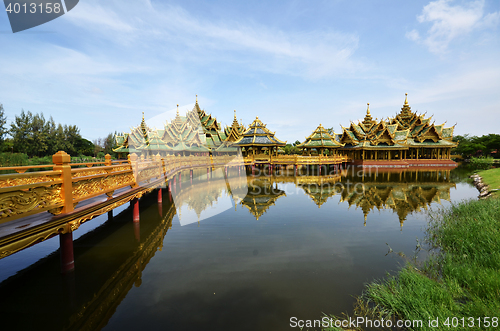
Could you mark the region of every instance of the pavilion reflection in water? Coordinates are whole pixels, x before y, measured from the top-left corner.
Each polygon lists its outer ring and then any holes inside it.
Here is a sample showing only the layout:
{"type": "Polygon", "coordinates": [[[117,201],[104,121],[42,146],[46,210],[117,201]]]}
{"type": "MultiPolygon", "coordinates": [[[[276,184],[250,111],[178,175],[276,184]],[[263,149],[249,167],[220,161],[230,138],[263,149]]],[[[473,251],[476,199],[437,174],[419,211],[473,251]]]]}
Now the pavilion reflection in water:
{"type": "MultiPolygon", "coordinates": [[[[180,223],[181,225],[185,225],[198,222],[202,220],[216,215],[237,205],[246,196],[248,191],[246,175],[238,168],[215,167],[210,173],[208,179],[203,171],[195,171],[192,179],[186,175],[180,177],[185,178],[185,182],[180,181],[173,185],[172,194],[180,223]]],[[[190,172],[186,170],[186,174],[190,172]]]]}
{"type": "Polygon", "coordinates": [[[276,200],[287,195],[285,192],[277,187],[277,183],[272,181],[272,178],[262,177],[252,178],[250,177],[248,188],[249,187],[248,193],[241,202],[241,205],[247,208],[252,215],[258,220],[271,206],[275,205],[276,200]]]}
{"type": "Polygon", "coordinates": [[[370,213],[383,210],[390,210],[397,213],[401,228],[409,215],[426,210],[433,203],[439,204],[443,201],[450,201],[450,189],[456,187],[455,183],[451,182],[449,171],[398,171],[378,173],[368,173],[363,176],[353,176],[344,171],[335,175],[319,176],[310,175],[298,176],[288,176],[275,173],[262,176],[225,176],[221,174],[215,175],[211,181],[200,185],[189,185],[179,193],[176,202],[186,208],[178,208],[184,214],[178,216],[182,225],[192,223],[196,221],[213,215],[208,212],[216,206],[228,209],[239,204],[244,207],[258,220],[271,208],[275,205],[277,200],[287,196],[282,184],[293,184],[296,188],[300,188],[319,208],[335,196],[339,196],[339,201],[363,210],[365,226],[370,213]],[[185,217],[184,213],[186,209],[193,212],[188,221],[185,217]],[[246,195],[234,195],[235,191],[240,193],[249,191],[246,195]],[[243,187],[246,191],[238,190],[243,187]],[[220,203],[225,200],[230,202],[220,203]]]}
{"type": "Polygon", "coordinates": [[[261,178],[249,179],[249,193],[241,202],[258,220],[271,206],[275,205],[277,199],[286,196],[285,191],[279,189],[277,184],[292,183],[297,187],[303,190],[319,208],[334,196],[338,195],[341,202],[347,203],[351,207],[362,208],[365,226],[369,214],[386,209],[397,213],[401,228],[409,215],[426,210],[433,203],[441,204],[442,201],[450,201],[450,189],[455,188],[456,184],[450,181],[449,171],[423,172],[411,172],[407,171],[403,173],[399,172],[381,174],[374,178],[370,176],[358,178],[334,176],[309,176],[289,177],[273,176],[261,178]]]}

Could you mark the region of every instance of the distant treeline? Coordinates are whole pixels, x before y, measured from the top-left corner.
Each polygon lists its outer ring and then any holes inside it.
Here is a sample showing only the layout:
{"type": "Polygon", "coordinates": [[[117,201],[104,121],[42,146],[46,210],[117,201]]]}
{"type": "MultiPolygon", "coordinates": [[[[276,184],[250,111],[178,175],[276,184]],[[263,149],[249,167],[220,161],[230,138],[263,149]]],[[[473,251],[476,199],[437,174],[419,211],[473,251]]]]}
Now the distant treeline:
{"type": "Polygon", "coordinates": [[[479,137],[467,134],[462,136],[460,135],[454,136],[453,141],[459,142],[458,147],[454,149],[452,153],[460,155],[464,158],[469,159],[467,158],[482,156],[490,156],[494,158],[500,158],[499,152],[500,152],[500,134],[490,134],[479,137]]]}
{"type": "Polygon", "coordinates": [[[8,163],[18,163],[14,160],[20,161],[25,159],[24,155],[29,158],[42,158],[46,156],[50,156],[61,150],[66,152],[72,156],[84,156],[103,157],[106,153],[113,154],[114,140],[113,133],[108,134],[105,138],[101,138],[97,139],[92,142],[82,137],[80,133],[80,129],[75,125],[65,125],[55,122],[51,116],[47,121],[43,114],[34,114],[29,111],[22,110],[20,115],[16,115],[9,128],[7,125],[3,105],[0,103],[0,152],[4,152],[0,161],[5,161],[8,163]],[[5,154],[20,154],[9,157],[5,154]],[[7,162],[6,158],[12,158],[12,160],[7,162]]]}

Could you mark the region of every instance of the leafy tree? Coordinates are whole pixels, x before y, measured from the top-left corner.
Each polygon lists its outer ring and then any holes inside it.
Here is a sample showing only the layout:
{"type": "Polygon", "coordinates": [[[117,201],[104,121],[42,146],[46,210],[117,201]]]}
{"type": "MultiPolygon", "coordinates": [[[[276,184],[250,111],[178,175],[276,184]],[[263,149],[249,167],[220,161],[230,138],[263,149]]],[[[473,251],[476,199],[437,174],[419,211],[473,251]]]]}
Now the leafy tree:
{"type": "Polygon", "coordinates": [[[4,109],[2,104],[0,104],[0,149],[1,151],[4,147],[4,138],[8,131],[6,127],[6,119],[7,119],[5,115],[4,109]]]}
{"type": "Polygon", "coordinates": [[[23,109],[21,114],[14,119],[9,132],[12,137],[12,150],[18,152],[27,154],[30,156],[39,156],[51,155],[59,151],[64,151],[73,156],[82,155],[92,155],[94,152],[94,145],[89,141],[81,137],[79,128],[75,125],[68,125],[56,124],[52,117],[47,121],[44,117],[43,113],[39,114],[33,114],[29,111],[25,113],[23,109]]]}
{"type": "Polygon", "coordinates": [[[31,156],[35,155],[40,157],[47,154],[48,147],[47,143],[48,137],[46,122],[42,112],[40,115],[36,114],[32,117],[31,126],[28,132],[27,143],[28,143],[27,154],[31,156]]]}
{"type": "Polygon", "coordinates": [[[116,133],[115,131],[115,134],[111,133],[109,133],[107,137],[104,140],[104,153],[112,155],[113,153],[112,149],[115,147],[115,142],[114,137],[116,133]]]}
{"type": "Polygon", "coordinates": [[[97,157],[97,154],[101,152],[102,151],[104,147],[103,146],[103,138],[93,139],[94,151],[94,157],[97,157]]]}
{"type": "Polygon", "coordinates": [[[287,145],[283,148],[285,152],[285,154],[289,155],[294,154],[301,154],[301,150],[294,145],[289,144],[285,144],[287,145]]]}
{"type": "Polygon", "coordinates": [[[77,154],[80,155],[84,155],[89,156],[93,155],[94,149],[94,144],[90,141],[84,138],[80,138],[77,142],[76,144],[77,154]]]}
{"type": "MultiPolygon", "coordinates": [[[[462,136],[458,135],[453,138],[453,141],[459,142],[459,145],[454,149],[454,153],[458,154],[465,158],[468,158],[472,156],[483,155],[490,155],[491,151],[500,150],[500,135],[496,134],[490,134],[479,137],[466,134],[462,136]]],[[[497,151],[496,158],[500,156],[497,151]]]]}
{"type": "Polygon", "coordinates": [[[13,148],[15,152],[25,153],[27,154],[29,148],[28,144],[29,144],[28,140],[30,132],[30,127],[32,122],[33,116],[29,110],[26,114],[23,109],[20,115],[15,117],[14,121],[11,123],[11,127],[9,132],[12,137],[13,141],[13,148]]]}

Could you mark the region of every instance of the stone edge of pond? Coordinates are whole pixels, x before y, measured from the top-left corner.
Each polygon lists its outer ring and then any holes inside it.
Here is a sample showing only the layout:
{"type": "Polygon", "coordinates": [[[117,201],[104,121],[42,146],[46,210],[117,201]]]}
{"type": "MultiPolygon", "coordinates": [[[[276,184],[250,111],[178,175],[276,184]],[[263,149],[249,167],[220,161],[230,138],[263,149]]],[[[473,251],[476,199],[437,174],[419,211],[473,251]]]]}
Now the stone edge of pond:
{"type": "Polygon", "coordinates": [[[483,182],[483,178],[479,175],[478,174],[474,174],[468,177],[473,180],[473,185],[477,188],[480,193],[478,197],[480,199],[484,199],[489,197],[492,196],[492,193],[498,191],[498,189],[494,189],[490,190],[488,185],[487,184],[483,182]]]}

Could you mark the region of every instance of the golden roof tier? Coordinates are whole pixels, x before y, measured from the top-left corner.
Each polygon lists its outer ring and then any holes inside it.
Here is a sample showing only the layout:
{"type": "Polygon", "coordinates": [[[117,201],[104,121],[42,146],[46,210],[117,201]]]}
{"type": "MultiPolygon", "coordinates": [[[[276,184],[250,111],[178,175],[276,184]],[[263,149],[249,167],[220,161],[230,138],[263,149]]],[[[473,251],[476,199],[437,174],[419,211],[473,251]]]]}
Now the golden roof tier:
{"type": "Polygon", "coordinates": [[[199,107],[197,95],[195,105],[192,111],[193,113],[197,114],[202,127],[203,131],[206,136],[206,142],[209,149],[217,148],[226,138],[226,134],[222,131],[217,119],[210,114],[208,114],[203,110],[199,107]]]}
{"type": "Polygon", "coordinates": [[[234,118],[231,126],[227,126],[224,130],[226,137],[226,141],[230,142],[234,142],[240,139],[242,135],[245,131],[246,129],[242,123],[238,123],[236,116],[236,110],[234,110],[234,118]]]}

